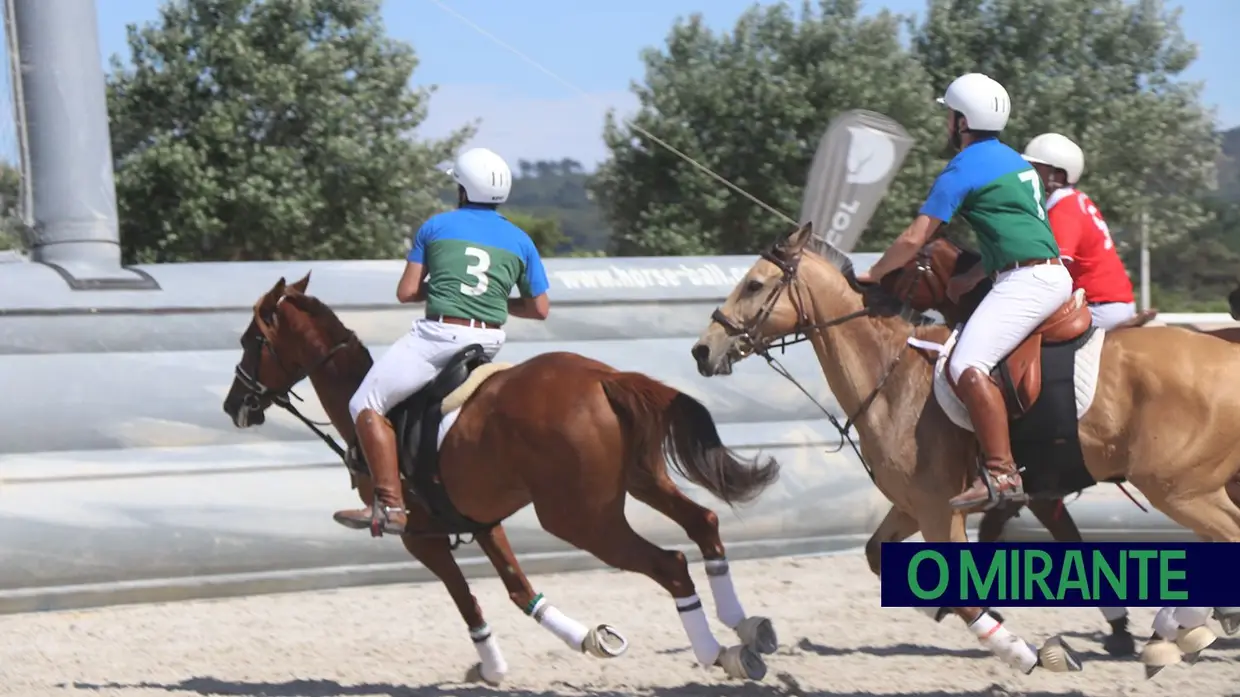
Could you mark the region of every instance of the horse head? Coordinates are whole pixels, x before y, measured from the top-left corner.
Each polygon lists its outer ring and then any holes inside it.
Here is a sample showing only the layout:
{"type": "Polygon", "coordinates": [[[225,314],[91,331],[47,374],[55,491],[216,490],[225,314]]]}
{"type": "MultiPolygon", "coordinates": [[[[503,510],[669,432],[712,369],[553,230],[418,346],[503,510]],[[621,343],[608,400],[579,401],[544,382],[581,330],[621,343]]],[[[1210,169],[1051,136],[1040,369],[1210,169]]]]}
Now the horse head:
{"type": "Polygon", "coordinates": [[[239,429],[264,423],[266,409],[274,403],[287,399],[291,389],[309,374],[309,363],[306,359],[307,336],[312,332],[312,320],[308,314],[297,309],[297,298],[303,298],[310,278],[309,272],[304,278],[290,285],[282,278],[254,304],[252,320],[241,335],[242,356],[235,368],[233,381],[222,407],[239,429]]]}
{"type": "Polygon", "coordinates": [[[712,313],[711,321],[691,350],[700,374],[706,376],[731,374],[733,364],[753,354],[765,355],[769,349],[786,342],[788,337],[840,323],[870,311],[861,310],[833,319],[826,323],[816,323],[814,318],[815,304],[827,302],[816,293],[854,297],[865,290],[857,282],[850,258],[827,243],[813,242],[824,250],[820,255],[811,248],[812,224],[807,222],[761,252],[759,258],[727,296],[724,303],[712,313]],[[815,278],[822,276],[831,287],[810,288],[798,274],[804,261],[815,269],[826,269],[826,274],[815,274],[815,278]]]}

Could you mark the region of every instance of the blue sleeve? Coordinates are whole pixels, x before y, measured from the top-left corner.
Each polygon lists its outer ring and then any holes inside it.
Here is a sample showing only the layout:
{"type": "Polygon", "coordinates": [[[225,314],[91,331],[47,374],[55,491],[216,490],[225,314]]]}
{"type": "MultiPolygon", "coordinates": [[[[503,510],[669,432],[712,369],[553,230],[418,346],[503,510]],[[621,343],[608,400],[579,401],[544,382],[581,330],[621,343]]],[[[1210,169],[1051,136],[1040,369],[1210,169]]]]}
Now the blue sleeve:
{"type": "Polygon", "coordinates": [[[949,222],[961,205],[971,189],[963,171],[953,164],[949,164],[936,179],[930,192],[920,210],[920,214],[933,217],[945,223],[949,222]]]}
{"type": "Polygon", "coordinates": [[[531,240],[527,240],[524,245],[524,274],[520,284],[520,291],[523,297],[531,298],[539,296],[547,292],[549,288],[549,284],[539,252],[531,240]]]}
{"type": "Polygon", "coordinates": [[[432,241],[432,237],[435,227],[432,220],[427,221],[420,227],[415,236],[410,250],[407,256],[407,261],[412,263],[425,264],[425,257],[427,244],[432,241]]]}

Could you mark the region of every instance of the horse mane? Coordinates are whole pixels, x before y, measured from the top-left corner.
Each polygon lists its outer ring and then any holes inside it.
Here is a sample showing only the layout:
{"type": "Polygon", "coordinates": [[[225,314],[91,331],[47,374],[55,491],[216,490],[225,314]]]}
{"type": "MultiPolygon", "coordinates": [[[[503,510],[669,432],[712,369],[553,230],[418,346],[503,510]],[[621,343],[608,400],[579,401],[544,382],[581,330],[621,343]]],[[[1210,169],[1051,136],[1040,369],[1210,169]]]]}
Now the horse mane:
{"type": "MultiPolygon", "coordinates": [[[[852,290],[863,297],[863,302],[869,302],[866,294],[871,293],[876,289],[863,287],[857,280],[854,263],[848,255],[824,239],[814,239],[809,244],[810,249],[823,258],[840,272],[852,290]]],[[[924,329],[931,328],[931,333],[937,335],[938,331],[933,329],[930,318],[925,315],[910,308],[902,308],[900,312],[888,316],[897,317],[911,326],[920,333],[924,329]]],[[[962,247],[965,253],[977,253],[962,247]]]]}
{"type": "Polygon", "coordinates": [[[314,296],[294,291],[286,294],[284,298],[313,319],[319,321],[319,325],[327,337],[333,340],[338,340],[351,332],[328,305],[314,296]]]}
{"type": "Polygon", "coordinates": [[[859,293],[864,293],[857,280],[854,265],[850,257],[825,239],[813,239],[807,246],[817,254],[821,256],[840,272],[853,290],[859,293]]]}

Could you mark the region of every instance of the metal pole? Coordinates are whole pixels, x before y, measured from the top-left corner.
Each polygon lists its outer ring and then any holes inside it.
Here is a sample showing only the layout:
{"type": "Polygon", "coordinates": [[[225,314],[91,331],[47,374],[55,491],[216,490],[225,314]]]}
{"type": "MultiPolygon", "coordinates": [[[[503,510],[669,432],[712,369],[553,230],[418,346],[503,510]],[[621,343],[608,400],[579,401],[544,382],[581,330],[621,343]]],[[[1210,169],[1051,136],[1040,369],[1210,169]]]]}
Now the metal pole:
{"type": "Polygon", "coordinates": [[[149,276],[122,268],[104,75],[97,34],[95,0],[13,0],[11,11],[20,67],[23,120],[30,155],[29,183],[33,193],[33,221],[31,259],[54,267],[73,289],[126,288],[153,287],[149,276]]]}
{"type": "Polygon", "coordinates": [[[1148,211],[1142,210],[1140,217],[1140,292],[1141,310],[1148,310],[1150,306],[1150,267],[1149,244],[1149,230],[1148,211]]]}

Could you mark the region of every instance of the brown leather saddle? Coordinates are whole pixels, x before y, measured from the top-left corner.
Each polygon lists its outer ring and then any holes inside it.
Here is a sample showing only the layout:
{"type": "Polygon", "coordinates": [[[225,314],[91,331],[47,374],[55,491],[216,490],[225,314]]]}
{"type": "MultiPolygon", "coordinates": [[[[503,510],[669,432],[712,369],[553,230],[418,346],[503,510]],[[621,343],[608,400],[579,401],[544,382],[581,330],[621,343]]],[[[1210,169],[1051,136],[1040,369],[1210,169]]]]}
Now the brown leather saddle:
{"type": "Polygon", "coordinates": [[[1005,358],[995,369],[1004,393],[1010,420],[1020,418],[1032,408],[1041,394],[1043,345],[1068,343],[1081,338],[1092,326],[1092,317],[1081,293],[1075,293],[1055,313],[1040,325],[1005,358]]]}

